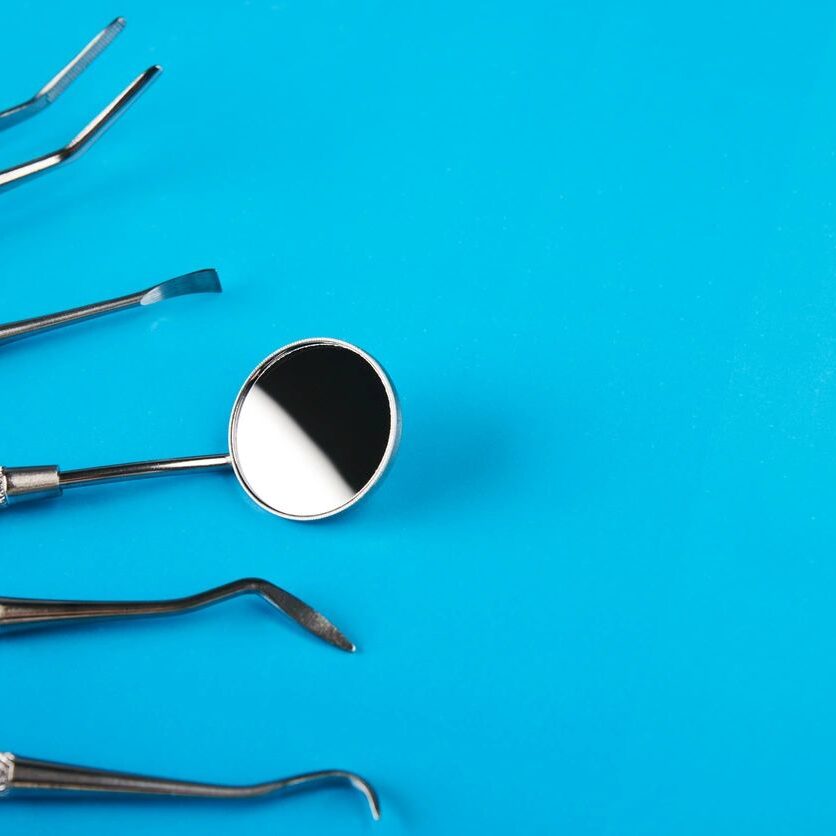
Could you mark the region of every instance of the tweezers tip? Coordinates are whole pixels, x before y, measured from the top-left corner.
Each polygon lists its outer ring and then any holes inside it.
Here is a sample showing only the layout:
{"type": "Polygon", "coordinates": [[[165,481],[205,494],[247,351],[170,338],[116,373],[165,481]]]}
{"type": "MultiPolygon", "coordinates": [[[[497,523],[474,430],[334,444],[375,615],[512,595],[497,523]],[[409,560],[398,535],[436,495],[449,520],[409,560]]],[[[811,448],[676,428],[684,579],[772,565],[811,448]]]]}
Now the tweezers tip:
{"type": "Polygon", "coordinates": [[[124,92],[131,90],[143,89],[154,81],[163,71],[162,65],[152,65],[142,72],[129,86],[124,92]]]}

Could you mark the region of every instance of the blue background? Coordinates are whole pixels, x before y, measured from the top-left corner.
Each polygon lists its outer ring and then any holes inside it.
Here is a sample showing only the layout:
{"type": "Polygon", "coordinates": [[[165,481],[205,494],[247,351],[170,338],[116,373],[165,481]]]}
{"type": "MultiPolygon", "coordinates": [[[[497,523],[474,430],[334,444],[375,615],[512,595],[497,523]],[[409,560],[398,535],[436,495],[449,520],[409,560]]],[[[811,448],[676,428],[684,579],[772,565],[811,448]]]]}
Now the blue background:
{"type": "Polygon", "coordinates": [[[220,269],[225,295],[185,299],[2,349],[2,464],[59,463],[63,468],[224,450],[228,410],[248,371],[279,345],[314,334],[349,338],[380,358],[398,384],[406,417],[401,452],[387,483],[354,511],[323,524],[294,525],[257,510],[229,476],[214,475],[88,490],[2,518],[2,595],[116,598],[179,596],[248,574],[267,577],[323,609],[361,648],[352,658],[288,628],[257,601],[241,600],[185,618],[16,635],[0,642],[2,748],[36,757],[197,779],[250,782],[333,765],[365,773],[381,791],[384,819],[376,826],[352,792],[330,792],[259,803],[7,800],[0,813],[2,829],[29,833],[336,833],[803,834],[836,829],[834,777],[836,410],[836,13],[830,4],[676,4],[287,2],[176,3],[125,1],[3,6],[2,105],[25,99],[118,12],[129,19],[127,31],[52,109],[1,136],[0,167],[59,146],[147,64],[163,63],[164,76],[82,160],[0,197],[4,321],[121,294],[204,265],[220,269]]]}

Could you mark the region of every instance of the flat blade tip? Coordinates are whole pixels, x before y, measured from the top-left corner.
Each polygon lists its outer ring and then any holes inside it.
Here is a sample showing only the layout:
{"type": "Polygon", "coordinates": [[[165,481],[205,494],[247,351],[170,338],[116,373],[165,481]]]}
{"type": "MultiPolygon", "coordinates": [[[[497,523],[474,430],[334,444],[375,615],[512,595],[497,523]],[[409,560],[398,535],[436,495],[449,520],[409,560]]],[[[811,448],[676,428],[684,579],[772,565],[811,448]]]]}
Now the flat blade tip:
{"type": "Polygon", "coordinates": [[[184,295],[203,293],[222,293],[222,288],[217,270],[210,268],[206,268],[173,278],[159,284],[147,290],[143,296],[140,305],[150,305],[162,301],[184,295]]]}
{"type": "Polygon", "coordinates": [[[219,293],[223,290],[217,270],[213,268],[205,268],[186,275],[191,276],[195,284],[200,286],[199,291],[195,290],[194,292],[215,293],[219,293]]]}

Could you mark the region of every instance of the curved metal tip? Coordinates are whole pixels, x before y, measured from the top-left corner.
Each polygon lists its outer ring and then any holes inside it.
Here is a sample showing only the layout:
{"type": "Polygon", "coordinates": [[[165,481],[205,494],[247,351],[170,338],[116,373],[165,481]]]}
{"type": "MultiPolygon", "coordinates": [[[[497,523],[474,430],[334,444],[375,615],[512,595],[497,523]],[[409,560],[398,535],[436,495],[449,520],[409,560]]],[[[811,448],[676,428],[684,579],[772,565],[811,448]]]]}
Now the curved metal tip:
{"type": "MultiPolygon", "coordinates": [[[[369,806],[371,816],[375,821],[380,820],[381,814],[379,798],[377,792],[371,784],[358,774],[341,770],[326,770],[317,772],[303,774],[278,782],[278,788],[288,791],[316,789],[318,785],[324,785],[347,784],[363,795],[369,806]]],[[[261,785],[269,788],[272,785],[261,785]]]]}
{"type": "Polygon", "coordinates": [[[91,145],[95,139],[99,136],[143,93],[162,71],[162,66],[154,65],[145,70],[136,78],[103,110],[89,123],[62,149],[56,153],[60,163],[77,155],[83,150],[91,145]]]}
{"type": "Polygon", "coordinates": [[[331,622],[323,615],[290,593],[263,579],[252,578],[238,582],[260,595],[295,621],[302,627],[326,642],[346,652],[352,653],[356,651],[356,646],[331,622]]]}
{"type": "Polygon", "coordinates": [[[202,293],[219,293],[223,291],[217,271],[211,268],[196,271],[168,280],[148,289],[141,298],[140,304],[144,306],[151,305],[169,299],[184,295],[202,293]]]}
{"type": "Polygon", "coordinates": [[[373,786],[364,779],[356,774],[348,773],[347,777],[353,787],[364,795],[369,805],[371,815],[375,821],[379,821],[381,817],[380,803],[379,798],[373,786]]]}

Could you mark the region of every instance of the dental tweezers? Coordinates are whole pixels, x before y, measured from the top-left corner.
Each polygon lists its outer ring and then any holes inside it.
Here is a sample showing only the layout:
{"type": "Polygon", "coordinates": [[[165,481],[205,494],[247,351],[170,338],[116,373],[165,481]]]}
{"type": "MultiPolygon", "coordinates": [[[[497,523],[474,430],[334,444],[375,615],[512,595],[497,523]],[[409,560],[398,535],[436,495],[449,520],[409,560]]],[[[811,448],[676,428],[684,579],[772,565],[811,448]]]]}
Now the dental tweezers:
{"type": "MultiPolygon", "coordinates": [[[[93,143],[136,99],[161,72],[161,67],[155,64],[143,72],[73,138],[68,144],[57,150],[0,172],[0,191],[18,184],[77,157],[93,143]]],[[[92,41],[37,93],[25,102],[0,111],[0,131],[18,124],[42,111],[59,97],[105,49],[118,35],[125,26],[125,20],[119,17],[102,30],[92,41]]]]}
{"type": "Polygon", "coordinates": [[[354,652],[355,647],[326,617],[287,591],[267,581],[256,578],[245,578],[197,594],[181,598],[157,601],[115,601],[111,602],[48,600],[0,597],[0,628],[25,627],[99,619],[110,619],[179,614],[197,610],[210,605],[242,595],[251,594],[259,596],[318,638],[344,651],[354,652]]]}
{"type": "Polygon", "coordinates": [[[101,770],[30,759],[8,753],[0,753],[0,794],[19,790],[52,791],[75,791],[91,793],[110,793],[224,799],[249,798],[276,793],[319,789],[335,785],[350,786],[363,795],[368,803],[372,817],[376,820],[380,818],[380,806],[376,791],[366,780],[357,774],[341,770],[326,770],[302,774],[279,780],[244,786],[237,786],[197,783],[149,777],[134,774],[101,770]]]}

